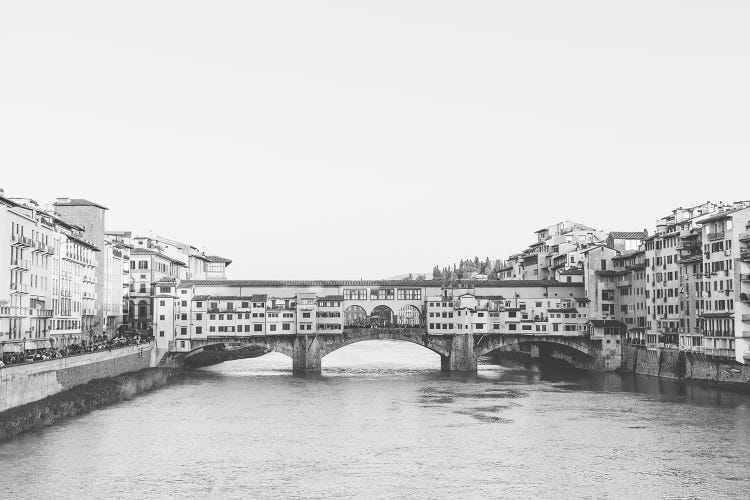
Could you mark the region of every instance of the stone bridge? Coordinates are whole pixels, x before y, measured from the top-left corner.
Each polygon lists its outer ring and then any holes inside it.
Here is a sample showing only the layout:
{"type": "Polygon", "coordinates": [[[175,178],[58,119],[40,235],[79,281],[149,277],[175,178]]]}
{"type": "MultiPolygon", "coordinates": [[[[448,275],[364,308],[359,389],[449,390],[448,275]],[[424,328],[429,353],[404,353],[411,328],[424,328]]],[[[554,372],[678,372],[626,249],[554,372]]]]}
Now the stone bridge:
{"type": "Polygon", "coordinates": [[[600,342],[592,341],[586,336],[543,335],[498,333],[488,334],[430,334],[423,328],[365,328],[347,329],[342,333],[330,333],[278,335],[256,335],[208,336],[204,339],[190,339],[191,352],[169,353],[168,364],[173,365],[182,365],[187,357],[216,346],[236,348],[259,348],[264,352],[279,352],[293,359],[293,372],[320,372],[322,358],[328,354],[353,343],[371,340],[392,340],[409,342],[420,345],[440,355],[442,369],[448,371],[476,371],[478,357],[493,351],[515,351],[526,352],[537,358],[541,353],[567,360],[577,360],[580,366],[593,366],[601,350],[600,342]]]}

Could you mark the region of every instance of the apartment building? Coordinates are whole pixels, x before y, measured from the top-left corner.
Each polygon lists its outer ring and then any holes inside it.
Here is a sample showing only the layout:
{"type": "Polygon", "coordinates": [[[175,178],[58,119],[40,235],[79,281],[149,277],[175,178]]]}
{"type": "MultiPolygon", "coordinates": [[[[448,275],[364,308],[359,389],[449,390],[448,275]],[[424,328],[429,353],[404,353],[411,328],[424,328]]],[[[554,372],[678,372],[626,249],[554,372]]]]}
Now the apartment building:
{"type": "Polygon", "coordinates": [[[703,335],[703,352],[729,357],[741,362],[747,362],[750,357],[750,202],[739,202],[700,221],[703,250],[703,267],[701,275],[701,284],[698,289],[701,294],[700,299],[696,298],[695,307],[697,311],[697,327],[703,335]]]}
{"type": "MultiPolygon", "coordinates": [[[[605,244],[609,234],[579,223],[567,220],[535,231],[537,240],[526,249],[519,253],[511,255],[497,271],[498,279],[505,280],[558,280],[562,273],[570,269],[582,269],[584,256],[581,252],[591,246],[605,244]]],[[[632,233],[618,233],[624,235],[632,233]]]]}
{"type": "Polygon", "coordinates": [[[97,308],[99,303],[97,269],[101,249],[87,239],[85,228],[63,218],[54,212],[42,210],[37,202],[29,198],[7,198],[0,190],[0,259],[10,265],[0,266],[0,348],[3,358],[41,349],[63,348],[72,343],[88,342],[100,332],[97,308]]]}

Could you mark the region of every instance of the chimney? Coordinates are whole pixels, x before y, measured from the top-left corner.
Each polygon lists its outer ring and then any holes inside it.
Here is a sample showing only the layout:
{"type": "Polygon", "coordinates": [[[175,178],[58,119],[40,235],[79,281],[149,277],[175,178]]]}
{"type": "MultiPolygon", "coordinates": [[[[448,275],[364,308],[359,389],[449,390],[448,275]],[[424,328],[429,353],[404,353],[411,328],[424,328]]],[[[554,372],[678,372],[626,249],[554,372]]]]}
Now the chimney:
{"type": "Polygon", "coordinates": [[[70,202],[70,198],[64,197],[58,197],[56,203],[54,204],[69,204],[70,202]]]}

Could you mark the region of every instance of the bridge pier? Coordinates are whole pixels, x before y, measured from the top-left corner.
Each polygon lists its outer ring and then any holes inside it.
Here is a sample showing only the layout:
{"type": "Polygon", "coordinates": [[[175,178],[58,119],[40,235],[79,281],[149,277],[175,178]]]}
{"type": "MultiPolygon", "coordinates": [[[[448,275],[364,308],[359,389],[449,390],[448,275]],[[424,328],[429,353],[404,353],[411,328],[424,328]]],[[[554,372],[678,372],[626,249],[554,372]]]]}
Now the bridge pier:
{"type": "Polygon", "coordinates": [[[454,334],[452,338],[450,353],[448,356],[441,355],[441,370],[446,371],[473,372],[477,371],[477,359],[474,349],[474,334],[454,334]]]}
{"type": "Polygon", "coordinates": [[[317,336],[300,335],[295,337],[293,347],[293,373],[321,372],[321,351],[319,342],[317,336]]]}

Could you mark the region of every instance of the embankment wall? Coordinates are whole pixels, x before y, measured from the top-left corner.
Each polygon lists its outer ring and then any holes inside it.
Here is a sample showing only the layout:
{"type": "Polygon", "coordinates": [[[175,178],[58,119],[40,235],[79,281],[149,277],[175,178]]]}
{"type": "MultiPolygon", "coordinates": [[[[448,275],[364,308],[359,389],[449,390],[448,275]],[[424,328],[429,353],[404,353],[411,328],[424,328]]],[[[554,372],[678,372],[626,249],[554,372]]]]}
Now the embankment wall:
{"type": "Polygon", "coordinates": [[[0,412],[22,405],[34,402],[96,379],[113,377],[126,373],[133,372],[154,366],[155,350],[153,344],[143,344],[138,346],[130,346],[109,351],[103,351],[34,363],[7,366],[0,369],[0,412]]]}
{"type": "Polygon", "coordinates": [[[750,383],[750,366],[721,358],[695,353],[663,348],[647,348],[643,346],[636,346],[624,345],[623,350],[623,362],[622,369],[627,372],[676,379],[687,379],[734,383],[750,383]]]}

